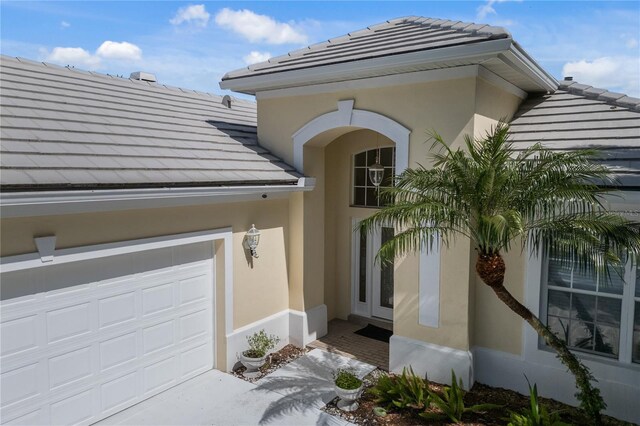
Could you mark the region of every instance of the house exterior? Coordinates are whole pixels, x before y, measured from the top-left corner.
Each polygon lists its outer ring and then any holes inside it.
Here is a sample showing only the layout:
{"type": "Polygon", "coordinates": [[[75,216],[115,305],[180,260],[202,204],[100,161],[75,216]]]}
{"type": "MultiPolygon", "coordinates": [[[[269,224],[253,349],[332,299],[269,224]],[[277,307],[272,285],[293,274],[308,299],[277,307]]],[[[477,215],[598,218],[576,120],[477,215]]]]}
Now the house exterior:
{"type": "MultiPolygon", "coordinates": [[[[481,136],[501,119],[512,120],[513,141],[522,148],[539,141],[559,150],[604,146],[603,161],[617,173],[622,196],[611,200],[611,208],[637,217],[640,206],[640,100],[566,80],[559,82],[537,64],[503,28],[409,16],[392,20],[227,74],[219,84],[225,89],[255,95],[255,103],[21,60],[2,56],[2,193],[1,197],[2,421],[29,423],[92,423],[211,368],[230,370],[250,333],[262,329],[281,336],[281,343],[307,344],[326,333],[328,320],[354,315],[393,324],[389,370],[398,371],[408,365],[436,382],[448,382],[452,367],[467,387],[477,382],[527,391],[523,372],[546,396],[574,404],[574,379],[527,327],[505,307],[475,275],[475,249],[470,241],[460,237],[452,246],[396,259],[393,265],[382,267],[374,261],[377,248],[396,231],[390,226],[360,236],[355,225],[378,209],[377,191],[367,178],[368,166],[380,161],[387,177],[419,164],[428,165],[428,131],[434,129],[457,147],[466,133],[481,136]],[[257,259],[246,248],[245,235],[253,223],[261,232],[257,259]]],[[[549,254],[508,253],[506,287],[574,346],[598,380],[610,414],[632,422],[640,417],[636,396],[640,390],[640,272],[631,263],[621,272],[625,279],[601,289],[593,279],[559,270],[549,254]]]]}

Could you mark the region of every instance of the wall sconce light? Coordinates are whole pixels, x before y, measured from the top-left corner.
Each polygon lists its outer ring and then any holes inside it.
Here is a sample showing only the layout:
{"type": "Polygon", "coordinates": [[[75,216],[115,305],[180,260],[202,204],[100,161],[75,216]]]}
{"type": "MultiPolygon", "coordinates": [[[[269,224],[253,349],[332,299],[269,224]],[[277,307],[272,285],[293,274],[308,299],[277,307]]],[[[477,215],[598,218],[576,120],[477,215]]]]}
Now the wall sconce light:
{"type": "Polygon", "coordinates": [[[256,250],[259,243],[260,236],[260,232],[253,223],[252,226],[246,234],[245,239],[246,246],[250,251],[252,257],[257,258],[259,257],[256,250]]]}

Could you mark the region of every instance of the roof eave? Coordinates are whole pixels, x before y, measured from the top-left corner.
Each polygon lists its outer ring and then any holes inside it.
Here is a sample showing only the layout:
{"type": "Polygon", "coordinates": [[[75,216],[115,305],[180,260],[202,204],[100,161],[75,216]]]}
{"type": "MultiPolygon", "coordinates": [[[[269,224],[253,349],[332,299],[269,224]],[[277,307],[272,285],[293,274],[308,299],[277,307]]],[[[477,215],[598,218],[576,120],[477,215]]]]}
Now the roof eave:
{"type": "Polygon", "coordinates": [[[184,206],[237,202],[256,201],[264,199],[275,199],[287,197],[290,193],[310,191],[315,188],[315,179],[301,176],[295,185],[266,185],[244,186],[207,187],[122,189],[55,191],[4,192],[0,194],[0,208],[3,218],[40,216],[81,213],[184,206]]]}
{"type": "Polygon", "coordinates": [[[413,70],[417,67],[457,60],[473,60],[482,61],[495,58],[507,59],[510,66],[529,77],[542,92],[555,90],[559,83],[545,71],[510,38],[503,38],[479,43],[467,44],[425,51],[419,51],[368,59],[294,70],[236,77],[225,76],[220,83],[221,88],[252,95],[261,91],[342,81],[380,75],[397,74],[413,70]]]}
{"type": "Polygon", "coordinates": [[[545,92],[553,92],[557,90],[559,86],[559,82],[549,73],[540,66],[517,42],[513,41],[509,48],[509,50],[500,56],[503,61],[527,76],[545,92]]]}

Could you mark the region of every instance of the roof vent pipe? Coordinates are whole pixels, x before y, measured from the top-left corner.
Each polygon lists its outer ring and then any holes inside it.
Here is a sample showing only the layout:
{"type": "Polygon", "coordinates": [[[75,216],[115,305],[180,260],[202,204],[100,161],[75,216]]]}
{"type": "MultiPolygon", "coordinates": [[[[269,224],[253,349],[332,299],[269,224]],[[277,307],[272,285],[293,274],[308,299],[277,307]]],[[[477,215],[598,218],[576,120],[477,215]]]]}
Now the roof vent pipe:
{"type": "Polygon", "coordinates": [[[229,95],[225,95],[222,99],[222,104],[228,108],[231,108],[231,98],[229,95]]]}
{"type": "Polygon", "coordinates": [[[139,71],[137,72],[132,72],[130,75],[130,79],[154,83],[157,82],[155,75],[150,73],[139,71]]]}
{"type": "Polygon", "coordinates": [[[568,81],[573,81],[573,77],[571,76],[567,76],[563,78],[565,79],[563,80],[568,81]]]}

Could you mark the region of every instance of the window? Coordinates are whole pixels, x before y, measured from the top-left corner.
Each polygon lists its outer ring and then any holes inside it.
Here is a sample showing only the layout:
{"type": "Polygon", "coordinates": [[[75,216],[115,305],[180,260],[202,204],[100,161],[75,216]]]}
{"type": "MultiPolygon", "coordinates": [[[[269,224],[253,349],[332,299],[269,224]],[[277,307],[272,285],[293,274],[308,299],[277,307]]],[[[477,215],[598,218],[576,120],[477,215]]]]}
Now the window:
{"type": "Polygon", "coordinates": [[[622,361],[640,363],[640,284],[636,285],[640,278],[638,267],[632,267],[629,261],[626,266],[610,269],[609,273],[610,279],[606,282],[597,279],[591,274],[581,272],[568,263],[563,264],[552,252],[548,257],[546,275],[546,317],[548,327],[572,349],[622,361]]]}
{"type": "Polygon", "coordinates": [[[368,167],[374,164],[379,150],[379,159],[385,170],[383,181],[379,188],[390,187],[392,184],[392,179],[395,174],[395,148],[391,147],[370,150],[356,154],[353,161],[353,184],[352,205],[360,207],[371,207],[376,208],[382,206],[379,196],[379,191],[372,183],[368,175],[368,167]]]}

